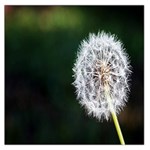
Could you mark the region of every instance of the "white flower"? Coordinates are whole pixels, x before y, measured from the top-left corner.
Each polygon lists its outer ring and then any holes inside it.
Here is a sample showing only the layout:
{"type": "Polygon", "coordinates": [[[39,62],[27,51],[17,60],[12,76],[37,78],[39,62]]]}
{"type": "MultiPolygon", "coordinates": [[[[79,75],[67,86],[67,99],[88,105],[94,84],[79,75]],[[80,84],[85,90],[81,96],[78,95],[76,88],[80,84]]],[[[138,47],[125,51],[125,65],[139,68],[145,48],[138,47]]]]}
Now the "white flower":
{"type": "Polygon", "coordinates": [[[83,40],[80,45],[78,54],[77,55],[77,59],[74,65],[73,70],[74,74],[73,76],[75,80],[73,84],[76,88],[77,97],[81,105],[85,107],[89,115],[93,115],[95,117],[99,120],[103,120],[104,119],[108,120],[110,116],[110,111],[107,100],[104,93],[104,87],[106,84],[109,85],[110,92],[110,96],[112,100],[112,105],[115,112],[118,113],[123,107],[127,101],[127,95],[129,90],[128,81],[129,76],[131,72],[128,57],[122,44],[115,35],[108,34],[103,31],[96,34],[98,35],[93,34],[89,34],[89,38],[87,40],[83,40]]]}

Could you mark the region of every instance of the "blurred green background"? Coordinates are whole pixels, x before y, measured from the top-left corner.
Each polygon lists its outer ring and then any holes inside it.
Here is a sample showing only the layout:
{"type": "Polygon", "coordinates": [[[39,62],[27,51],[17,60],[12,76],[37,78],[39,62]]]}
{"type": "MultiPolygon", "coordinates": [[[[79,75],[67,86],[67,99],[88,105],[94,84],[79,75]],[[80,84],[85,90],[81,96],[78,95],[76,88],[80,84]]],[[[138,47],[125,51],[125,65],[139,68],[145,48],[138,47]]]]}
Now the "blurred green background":
{"type": "Polygon", "coordinates": [[[127,144],[144,144],[144,75],[144,6],[5,6],[5,144],[119,144],[119,140],[112,121],[100,123],[96,119],[87,116],[85,110],[77,102],[75,92],[75,88],[70,84],[73,82],[72,73],[72,68],[75,61],[78,47],[82,39],[88,36],[89,32],[97,33],[100,29],[116,34],[123,42],[130,57],[133,73],[131,79],[131,92],[129,96],[129,101],[123,111],[119,115],[119,120],[126,143],[127,144]]]}

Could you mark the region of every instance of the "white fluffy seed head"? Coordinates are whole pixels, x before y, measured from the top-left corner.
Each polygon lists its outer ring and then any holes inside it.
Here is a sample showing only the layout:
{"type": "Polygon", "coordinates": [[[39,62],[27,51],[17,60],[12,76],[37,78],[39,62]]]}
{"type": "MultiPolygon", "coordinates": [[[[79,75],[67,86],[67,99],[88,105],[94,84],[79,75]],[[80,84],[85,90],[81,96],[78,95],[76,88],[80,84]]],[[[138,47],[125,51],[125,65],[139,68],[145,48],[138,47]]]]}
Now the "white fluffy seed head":
{"type": "Polygon", "coordinates": [[[112,100],[112,106],[117,114],[123,107],[127,101],[127,95],[129,91],[129,87],[128,83],[129,79],[129,76],[131,72],[128,57],[122,44],[115,35],[108,34],[103,31],[96,34],[98,35],[93,34],[89,34],[89,38],[82,41],[78,52],[76,61],[73,68],[74,75],[73,76],[75,80],[73,84],[76,88],[77,98],[79,99],[79,103],[87,110],[88,115],[92,115],[100,121],[104,119],[108,120],[110,117],[110,111],[109,107],[108,102],[105,96],[104,87],[106,83],[109,87],[110,91],[110,96],[112,100]]]}

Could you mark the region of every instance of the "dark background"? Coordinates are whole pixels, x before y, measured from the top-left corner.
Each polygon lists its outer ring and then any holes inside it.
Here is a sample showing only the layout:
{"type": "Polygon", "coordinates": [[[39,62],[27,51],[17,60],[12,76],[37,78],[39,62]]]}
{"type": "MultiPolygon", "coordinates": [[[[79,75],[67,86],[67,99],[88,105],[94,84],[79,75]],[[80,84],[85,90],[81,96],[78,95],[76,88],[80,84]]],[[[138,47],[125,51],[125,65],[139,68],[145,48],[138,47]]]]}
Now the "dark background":
{"type": "Polygon", "coordinates": [[[77,102],[75,92],[75,88],[70,84],[73,82],[72,73],[73,62],[75,62],[77,50],[81,40],[88,36],[89,32],[97,32],[102,30],[116,34],[123,42],[130,57],[133,72],[131,78],[131,90],[128,103],[122,112],[118,116],[126,144],[144,144],[144,90],[144,33],[144,6],[55,6],[9,6],[5,6],[5,144],[119,144],[119,140],[114,125],[112,121],[102,123],[93,118],[86,115],[85,110],[77,102]]]}

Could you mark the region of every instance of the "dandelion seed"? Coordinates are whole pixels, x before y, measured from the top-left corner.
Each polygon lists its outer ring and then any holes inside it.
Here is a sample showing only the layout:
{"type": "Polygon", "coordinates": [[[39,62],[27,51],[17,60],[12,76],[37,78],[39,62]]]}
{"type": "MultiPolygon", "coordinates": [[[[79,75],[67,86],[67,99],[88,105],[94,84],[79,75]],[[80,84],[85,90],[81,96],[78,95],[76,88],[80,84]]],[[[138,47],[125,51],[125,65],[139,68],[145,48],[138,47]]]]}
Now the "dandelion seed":
{"type": "Polygon", "coordinates": [[[129,61],[128,56],[123,47],[123,45],[120,40],[119,41],[115,35],[108,34],[103,31],[96,34],[98,35],[93,34],[89,34],[89,38],[82,41],[78,52],[76,61],[73,68],[74,75],[73,76],[75,80],[73,84],[76,88],[77,98],[79,99],[79,103],[87,110],[88,115],[91,115],[101,121],[104,119],[108,120],[113,112],[118,114],[122,108],[126,105],[128,92],[129,92],[129,86],[128,84],[129,76],[131,73],[129,61]]]}

